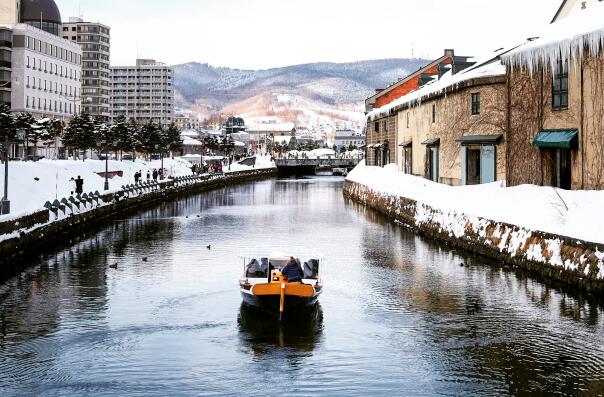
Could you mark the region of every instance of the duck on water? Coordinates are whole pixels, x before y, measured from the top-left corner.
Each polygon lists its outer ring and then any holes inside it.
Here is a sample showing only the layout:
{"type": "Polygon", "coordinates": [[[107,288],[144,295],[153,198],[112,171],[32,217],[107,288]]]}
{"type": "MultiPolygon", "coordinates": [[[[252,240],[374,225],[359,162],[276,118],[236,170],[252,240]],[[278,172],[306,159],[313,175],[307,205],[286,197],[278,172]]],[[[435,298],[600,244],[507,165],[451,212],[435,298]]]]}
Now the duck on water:
{"type": "Polygon", "coordinates": [[[240,290],[244,303],[258,309],[278,316],[281,321],[283,316],[314,308],[317,304],[323,287],[320,277],[320,260],[315,256],[305,256],[289,255],[278,252],[267,256],[259,255],[250,255],[243,257],[244,271],[243,277],[239,282],[240,290]]]}

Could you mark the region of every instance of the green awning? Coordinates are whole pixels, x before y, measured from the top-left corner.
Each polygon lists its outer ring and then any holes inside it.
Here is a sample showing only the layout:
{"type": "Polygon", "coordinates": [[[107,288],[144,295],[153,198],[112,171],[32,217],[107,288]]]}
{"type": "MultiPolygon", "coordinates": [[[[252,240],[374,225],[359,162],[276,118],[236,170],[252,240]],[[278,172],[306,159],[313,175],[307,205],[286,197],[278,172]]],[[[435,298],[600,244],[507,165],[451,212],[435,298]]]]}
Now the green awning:
{"type": "Polygon", "coordinates": [[[548,148],[571,149],[576,149],[578,146],[578,129],[565,129],[563,130],[544,130],[538,133],[533,142],[533,145],[539,148],[548,148]]]}

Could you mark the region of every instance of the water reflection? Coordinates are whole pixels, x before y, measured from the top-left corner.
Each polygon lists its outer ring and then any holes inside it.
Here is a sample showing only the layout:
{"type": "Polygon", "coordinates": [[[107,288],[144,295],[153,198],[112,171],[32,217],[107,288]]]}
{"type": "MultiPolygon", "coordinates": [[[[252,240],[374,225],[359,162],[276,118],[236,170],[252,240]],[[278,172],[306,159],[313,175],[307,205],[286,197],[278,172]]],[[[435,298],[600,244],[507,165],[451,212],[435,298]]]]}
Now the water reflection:
{"type": "Polygon", "coordinates": [[[404,318],[411,313],[418,315],[416,324],[423,329],[422,349],[438,364],[438,370],[460,380],[460,384],[488,385],[489,392],[514,395],[539,392],[551,395],[567,395],[581,391],[601,395],[604,391],[604,347],[582,339],[575,339],[579,334],[590,335],[601,343],[604,342],[604,325],[601,317],[602,307],[597,300],[568,288],[566,292],[551,287],[525,272],[503,267],[487,259],[462,254],[446,249],[431,241],[414,235],[403,227],[394,227],[384,217],[353,204],[351,205],[367,222],[363,229],[362,248],[367,270],[369,290],[365,309],[368,316],[379,318],[388,315],[390,324],[405,323],[404,318]],[[401,244],[386,244],[393,234],[401,244]],[[575,328],[581,322],[592,329],[575,328]],[[569,337],[573,343],[564,343],[569,337]],[[600,352],[594,355],[594,347],[600,352]]]}
{"type": "Polygon", "coordinates": [[[297,352],[306,353],[312,353],[321,340],[323,329],[323,310],[320,304],[310,311],[302,311],[298,315],[290,317],[282,323],[274,316],[255,309],[246,304],[242,304],[239,311],[238,321],[240,341],[245,347],[250,349],[255,356],[266,356],[274,353],[275,349],[290,349],[297,352]]]}
{"type": "Polygon", "coordinates": [[[166,203],[69,242],[52,253],[27,263],[28,271],[0,283],[0,395],[88,396],[193,395],[239,396],[244,383],[247,395],[372,396],[413,395],[598,395],[604,393],[604,325],[602,304],[584,294],[437,244],[391,222],[375,212],[342,198],[342,179],[314,178],[265,181],[220,189],[166,203]],[[280,325],[275,319],[242,308],[236,281],[241,274],[240,253],[304,246],[323,254],[325,290],[315,315],[280,325]],[[273,382],[287,370],[287,381],[273,382]]]}

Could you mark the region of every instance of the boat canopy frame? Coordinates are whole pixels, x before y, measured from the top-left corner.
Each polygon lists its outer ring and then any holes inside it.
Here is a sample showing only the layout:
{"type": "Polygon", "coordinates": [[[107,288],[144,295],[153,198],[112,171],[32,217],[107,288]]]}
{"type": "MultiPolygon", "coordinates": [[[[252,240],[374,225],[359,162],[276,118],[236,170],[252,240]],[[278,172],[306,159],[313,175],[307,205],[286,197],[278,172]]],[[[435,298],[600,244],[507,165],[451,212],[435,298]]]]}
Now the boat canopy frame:
{"type": "Polygon", "coordinates": [[[305,275],[305,280],[312,280],[320,282],[321,278],[323,260],[321,256],[313,255],[298,255],[294,254],[290,255],[274,253],[268,256],[262,255],[244,255],[240,256],[243,262],[243,274],[244,278],[268,278],[268,268],[282,270],[289,261],[290,257],[294,257],[303,270],[305,275]]]}

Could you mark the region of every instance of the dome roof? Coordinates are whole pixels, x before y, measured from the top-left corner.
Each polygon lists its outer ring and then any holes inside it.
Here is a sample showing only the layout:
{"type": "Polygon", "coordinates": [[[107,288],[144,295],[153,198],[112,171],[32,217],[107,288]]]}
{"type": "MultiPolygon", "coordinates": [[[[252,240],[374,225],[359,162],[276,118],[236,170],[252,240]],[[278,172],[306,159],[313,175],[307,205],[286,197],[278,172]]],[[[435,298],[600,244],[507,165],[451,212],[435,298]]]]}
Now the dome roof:
{"type": "Polygon", "coordinates": [[[61,17],[59,9],[54,0],[21,0],[20,17],[21,22],[35,21],[52,22],[60,24],[61,22],[61,17]]]}

